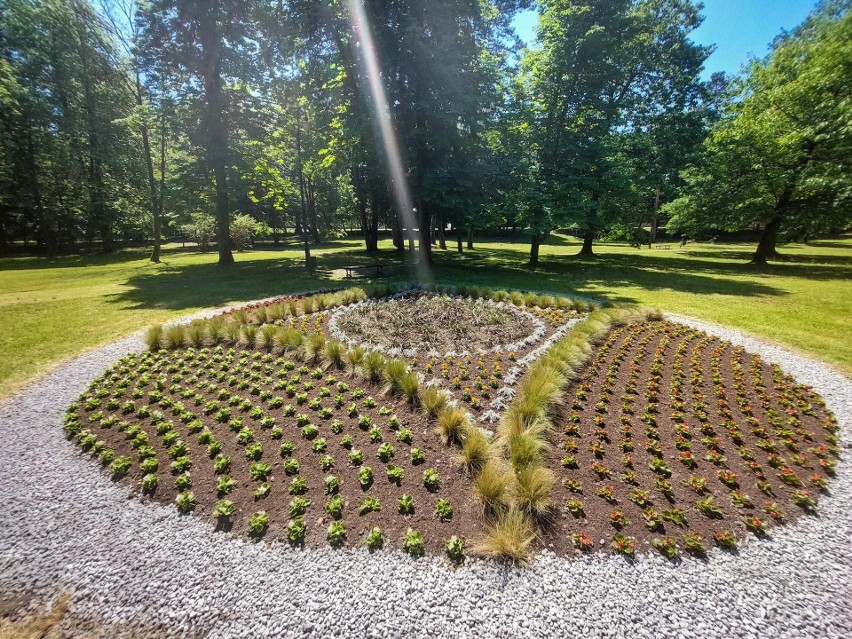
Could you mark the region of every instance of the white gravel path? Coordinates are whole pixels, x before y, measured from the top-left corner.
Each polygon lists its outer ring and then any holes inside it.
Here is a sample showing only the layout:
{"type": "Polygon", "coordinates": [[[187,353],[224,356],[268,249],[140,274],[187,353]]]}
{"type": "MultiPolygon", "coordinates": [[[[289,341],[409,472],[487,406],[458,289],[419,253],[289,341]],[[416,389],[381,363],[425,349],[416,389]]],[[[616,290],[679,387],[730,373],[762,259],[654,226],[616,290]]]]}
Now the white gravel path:
{"type": "MultiPolygon", "coordinates": [[[[194,517],[180,517],[174,508],[138,503],[125,488],[116,486],[64,438],[61,428],[62,409],[115,359],[142,346],[138,335],[86,354],[25,389],[0,408],[0,593],[26,592],[48,600],[61,591],[72,592],[71,611],[80,618],[140,624],[187,636],[236,637],[359,637],[363,636],[452,637],[843,637],[852,636],[852,472],[847,458],[840,462],[830,497],[821,498],[820,517],[804,517],[794,526],[776,529],[771,540],[747,542],[736,557],[714,550],[707,562],[687,559],[676,566],[656,555],[643,556],[632,565],[617,557],[598,555],[568,561],[543,552],[527,570],[493,562],[471,561],[455,571],[439,558],[410,559],[394,551],[371,556],[362,551],[330,550],[294,551],[282,545],[236,541],[194,517]]],[[[852,427],[852,382],[827,366],[717,326],[671,316],[760,353],[821,393],[840,420],[843,441],[848,444],[852,427]]]]}

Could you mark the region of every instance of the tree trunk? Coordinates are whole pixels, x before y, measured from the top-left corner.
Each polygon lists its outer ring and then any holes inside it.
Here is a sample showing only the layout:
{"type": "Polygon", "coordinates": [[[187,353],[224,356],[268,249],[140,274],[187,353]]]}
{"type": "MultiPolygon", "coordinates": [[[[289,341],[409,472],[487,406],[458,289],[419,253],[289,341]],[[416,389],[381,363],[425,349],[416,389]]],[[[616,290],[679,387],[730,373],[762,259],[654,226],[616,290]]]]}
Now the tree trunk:
{"type": "Polygon", "coordinates": [[[539,261],[539,251],[542,237],[539,235],[533,235],[531,239],[529,266],[533,269],[537,268],[539,261]]]}
{"type": "Polygon", "coordinates": [[[458,253],[463,254],[463,240],[462,231],[460,227],[456,227],[457,243],[457,249],[458,253]]]}
{"type": "Polygon", "coordinates": [[[361,230],[365,243],[365,247],[368,252],[370,251],[370,242],[367,215],[367,189],[362,175],[354,166],[350,170],[350,178],[356,198],[358,214],[361,230]]]}
{"type": "Polygon", "coordinates": [[[583,245],[581,250],[577,255],[584,256],[594,256],[593,250],[594,230],[588,230],[585,234],[583,240],[583,245]]]}
{"type": "Polygon", "coordinates": [[[473,239],[474,235],[472,226],[468,229],[467,236],[467,249],[469,250],[473,250],[474,248],[473,239]]]}
{"type": "Polygon", "coordinates": [[[367,221],[366,244],[366,248],[367,252],[378,252],[378,230],[380,214],[380,202],[374,190],[370,198],[370,217],[367,221]]]}
{"type": "MultiPolygon", "coordinates": [[[[161,237],[161,206],[158,196],[149,136],[148,128],[144,123],[141,128],[141,134],[143,145],[143,150],[149,189],[153,226],[153,248],[150,261],[154,263],[160,263],[161,237]]],[[[137,106],[142,107],[144,102],[140,75],[136,73],[136,91],[135,95],[137,106]]]]}
{"type": "Polygon", "coordinates": [[[447,249],[443,219],[439,218],[437,222],[437,236],[439,247],[443,250],[447,249]]]}
{"type": "Polygon", "coordinates": [[[757,265],[766,265],[769,257],[777,257],[776,245],[778,233],[781,225],[782,219],[780,215],[776,214],[764,227],[756,250],[750,263],[757,265]]]}
{"type": "Polygon", "coordinates": [[[650,244],[656,241],[658,230],[658,218],[661,201],[661,190],[659,184],[656,184],[653,213],[650,236],[649,247],[650,249],[650,244]]]}
{"type": "Polygon", "coordinates": [[[400,219],[399,212],[395,210],[394,214],[392,232],[392,238],[393,244],[398,252],[401,252],[405,250],[402,226],[400,219]]]}
{"type": "Polygon", "coordinates": [[[201,46],[203,85],[206,104],[204,128],[207,156],[213,170],[215,190],[215,206],[217,226],[217,240],[220,266],[234,263],[230,235],[230,215],[227,185],[227,134],[224,121],[224,98],[222,88],[221,65],[221,33],[216,21],[215,7],[208,2],[206,9],[200,11],[199,33],[201,46]]]}
{"type": "Polygon", "coordinates": [[[421,202],[418,208],[419,234],[419,257],[420,263],[429,266],[433,266],[431,238],[431,216],[425,204],[421,202]]]}

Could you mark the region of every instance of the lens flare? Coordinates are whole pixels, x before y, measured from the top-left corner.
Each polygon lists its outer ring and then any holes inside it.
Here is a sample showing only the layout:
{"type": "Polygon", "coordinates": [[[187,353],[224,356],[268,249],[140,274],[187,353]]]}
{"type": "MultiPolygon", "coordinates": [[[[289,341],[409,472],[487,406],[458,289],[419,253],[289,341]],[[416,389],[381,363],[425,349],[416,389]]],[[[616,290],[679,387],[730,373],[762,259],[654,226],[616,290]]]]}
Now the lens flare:
{"type": "MultiPolygon", "coordinates": [[[[362,54],[356,57],[368,82],[370,97],[370,111],[381,137],[389,175],[397,207],[401,213],[402,223],[409,233],[414,233],[417,227],[411,197],[406,178],[406,173],[395,132],[392,125],[390,111],[381,77],[377,52],[363,4],[363,0],[347,0],[353,34],[362,54]]],[[[427,265],[417,262],[417,278],[424,283],[432,279],[427,265]]]]}

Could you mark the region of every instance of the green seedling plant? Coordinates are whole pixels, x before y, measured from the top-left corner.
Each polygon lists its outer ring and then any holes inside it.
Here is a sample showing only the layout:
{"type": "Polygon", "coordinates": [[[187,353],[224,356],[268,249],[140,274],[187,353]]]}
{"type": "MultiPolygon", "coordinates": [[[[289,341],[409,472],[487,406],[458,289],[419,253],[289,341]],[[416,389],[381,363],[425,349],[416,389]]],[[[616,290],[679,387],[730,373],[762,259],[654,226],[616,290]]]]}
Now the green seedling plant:
{"type": "Polygon", "coordinates": [[[412,495],[408,494],[403,494],[398,500],[398,508],[400,514],[405,515],[413,514],[414,510],[414,500],[412,495]]]}

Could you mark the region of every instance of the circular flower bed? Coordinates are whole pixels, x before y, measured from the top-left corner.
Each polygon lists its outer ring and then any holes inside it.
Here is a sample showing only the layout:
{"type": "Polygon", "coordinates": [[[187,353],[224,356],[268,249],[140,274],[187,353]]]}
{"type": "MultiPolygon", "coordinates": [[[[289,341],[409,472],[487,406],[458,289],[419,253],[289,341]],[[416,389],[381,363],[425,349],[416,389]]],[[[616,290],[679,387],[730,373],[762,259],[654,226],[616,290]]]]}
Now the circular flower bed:
{"type": "Polygon", "coordinates": [[[473,299],[434,295],[409,295],[386,300],[373,301],[342,308],[335,312],[332,322],[332,334],[339,330],[344,340],[368,347],[409,352],[453,353],[515,350],[541,337],[545,331],[541,320],[506,303],[497,303],[484,299],[473,299]]]}

